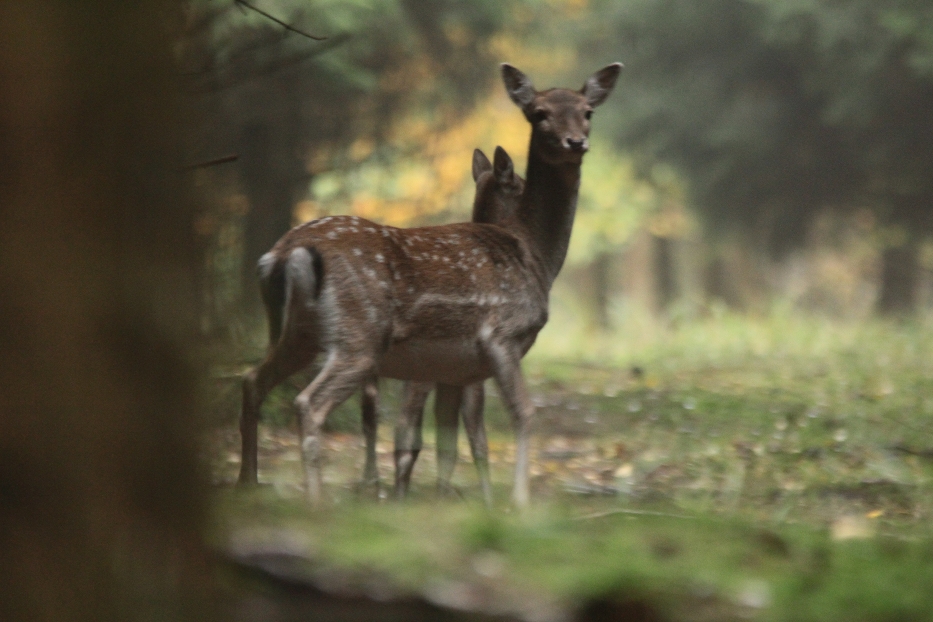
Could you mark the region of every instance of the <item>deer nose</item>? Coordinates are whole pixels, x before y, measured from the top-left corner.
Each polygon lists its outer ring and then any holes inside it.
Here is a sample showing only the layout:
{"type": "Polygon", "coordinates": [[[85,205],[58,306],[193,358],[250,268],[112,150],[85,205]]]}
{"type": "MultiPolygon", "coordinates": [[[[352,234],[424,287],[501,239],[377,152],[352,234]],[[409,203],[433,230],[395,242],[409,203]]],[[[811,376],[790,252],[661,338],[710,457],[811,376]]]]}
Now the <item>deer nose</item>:
{"type": "Polygon", "coordinates": [[[588,150],[588,141],[584,138],[565,138],[564,142],[565,148],[571,151],[577,152],[584,153],[588,150]]]}

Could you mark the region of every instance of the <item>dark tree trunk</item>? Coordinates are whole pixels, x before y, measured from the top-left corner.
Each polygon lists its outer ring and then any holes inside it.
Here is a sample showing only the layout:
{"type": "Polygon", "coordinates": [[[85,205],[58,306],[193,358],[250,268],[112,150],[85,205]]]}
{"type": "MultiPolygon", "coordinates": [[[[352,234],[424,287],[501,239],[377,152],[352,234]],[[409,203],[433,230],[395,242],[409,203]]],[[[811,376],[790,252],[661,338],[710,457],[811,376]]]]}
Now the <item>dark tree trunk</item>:
{"type": "Polygon", "coordinates": [[[916,247],[910,243],[899,246],[886,248],[882,254],[880,289],[876,307],[878,312],[883,315],[898,315],[912,312],[916,307],[917,279],[919,270],[916,247]]]}
{"type": "Polygon", "coordinates": [[[244,223],[242,290],[247,308],[255,312],[259,310],[260,301],[256,277],[256,265],[260,256],[270,250],[277,240],[291,228],[293,208],[297,192],[298,180],[307,182],[307,176],[302,173],[303,165],[295,153],[296,147],[276,138],[274,130],[264,123],[247,126],[242,139],[242,165],[243,185],[248,195],[250,204],[244,223]]]}
{"type": "Polygon", "coordinates": [[[192,275],[196,264],[191,205],[180,190],[183,183],[175,120],[183,117],[173,104],[175,87],[169,19],[181,24],[181,5],[170,1],[100,2],[0,2],[0,299],[0,591],[0,620],[202,620],[206,613],[199,607],[209,577],[200,561],[201,494],[195,450],[195,386],[191,369],[196,317],[192,275]]]}

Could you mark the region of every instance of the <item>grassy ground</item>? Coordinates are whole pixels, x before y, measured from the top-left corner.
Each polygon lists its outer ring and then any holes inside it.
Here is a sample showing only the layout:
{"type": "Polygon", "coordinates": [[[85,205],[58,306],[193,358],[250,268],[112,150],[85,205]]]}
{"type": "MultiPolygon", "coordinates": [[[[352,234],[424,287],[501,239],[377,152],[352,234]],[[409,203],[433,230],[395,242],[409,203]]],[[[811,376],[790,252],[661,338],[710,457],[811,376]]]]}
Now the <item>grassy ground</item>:
{"type": "MultiPolygon", "coordinates": [[[[599,619],[599,611],[650,611],[649,619],[873,620],[933,619],[933,484],[933,330],[925,322],[848,324],[778,313],[762,320],[723,314],[673,327],[634,322],[625,330],[594,342],[558,331],[545,332],[525,363],[539,413],[533,452],[533,509],[519,515],[508,508],[513,440],[501,405],[492,397],[487,411],[497,508],[483,512],[465,444],[455,480],[462,497],[438,500],[433,493],[434,463],[429,441],[416,470],[412,502],[402,505],[373,501],[376,495],[353,487],[363,464],[357,403],[344,404],[330,422],[326,477],[333,502],[326,509],[309,510],[300,499],[300,462],[293,427],[273,423],[262,427],[260,480],[272,485],[248,495],[219,489],[216,538],[219,545],[286,543],[334,576],[349,572],[359,582],[375,571],[397,590],[423,594],[433,601],[542,620],[599,619]]],[[[208,442],[212,473],[219,483],[232,481],[238,466],[238,437],[232,424],[219,427],[208,442]]],[[[386,382],[379,450],[382,479],[391,481],[391,425],[399,387],[386,382]]],[[[269,400],[266,419],[286,423],[295,387],[285,387],[269,400]]]]}

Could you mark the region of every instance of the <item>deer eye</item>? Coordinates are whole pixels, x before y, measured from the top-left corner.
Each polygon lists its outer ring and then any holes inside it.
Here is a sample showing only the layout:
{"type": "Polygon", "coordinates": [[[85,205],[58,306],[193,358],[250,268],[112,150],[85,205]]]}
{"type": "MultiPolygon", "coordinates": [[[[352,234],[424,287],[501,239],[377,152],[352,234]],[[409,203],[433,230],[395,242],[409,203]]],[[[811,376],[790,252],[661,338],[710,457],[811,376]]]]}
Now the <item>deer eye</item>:
{"type": "Polygon", "coordinates": [[[593,112],[592,110],[587,110],[586,112],[585,110],[584,116],[586,120],[590,120],[592,116],[593,112]]]}
{"type": "Polygon", "coordinates": [[[548,115],[544,109],[538,109],[534,110],[531,116],[532,118],[532,122],[537,123],[546,120],[548,115]]]}

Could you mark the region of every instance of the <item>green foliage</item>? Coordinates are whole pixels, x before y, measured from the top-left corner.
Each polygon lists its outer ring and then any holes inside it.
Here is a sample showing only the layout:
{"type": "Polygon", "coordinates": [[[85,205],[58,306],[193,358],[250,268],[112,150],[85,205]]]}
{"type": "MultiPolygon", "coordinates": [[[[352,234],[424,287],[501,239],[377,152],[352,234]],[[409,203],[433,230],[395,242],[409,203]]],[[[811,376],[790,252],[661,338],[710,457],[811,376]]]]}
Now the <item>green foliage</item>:
{"type": "Polygon", "coordinates": [[[452,111],[461,111],[472,104],[490,82],[487,68],[494,64],[487,42],[502,28],[509,3],[493,2],[454,3],[444,0],[424,2],[356,0],[348,2],[326,0],[312,4],[283,0],[263,4],[263,9],[327,40],[316,42],[288,32],[256,12],[210,1],[193,3],[195,26],[181,54],[197,89],[223,92],[226,101],[221,113],[238,117],[245,114],[265,121],[289,124],[289,131],[307,139],[303,147],[311,152],[297,155],[308,159],[328,148],[345,147],[361,135],[381,140],[395,119],[414,110],[441,120],[452,111]],[[297,113],[278,119],[270,117],[285,102],[295,107],[297,113]]]}
{"type": "Polygon", "coordinates": [[[581,264],[592,261],[598,254],[616,252],[627,243],[644,224],[648,216],[656,212],[662,200],[662,195],[656,187],[636,174],[632,160],[621,155],[605,142],[594,141],[595,145],[584,166],[577,215],[568,255],[568,262],[581,264]]]}
{"type": "Polygon", "coordinates": [[[814,212],[825,205],[851,207],[869,203],[887,222],[900,222],[925,231],[933,227],[927,206],[933,194],[930,170],[933,146],[926,138],[933,129],[933,75],[930,71],[930,10],[926,3],[905,0],[832,2],[821,0],[716,0],[699,4],[682,0],[599,3],[593,12],[604,17],[587,40],[603,42],[588,47],[588,57],[622,56],[627,68],[616,106],[616,133],[621,144],[638,149],[646,159],[673,162],[689,177],[693,199],[712,231],[739,230],[783,248],[801,241],[814,212]]]}

